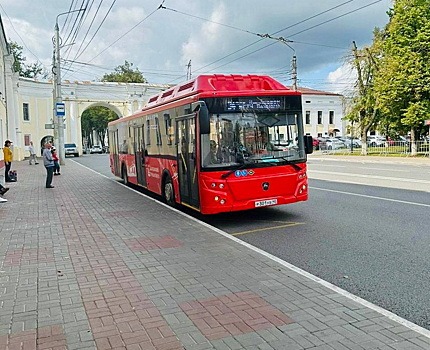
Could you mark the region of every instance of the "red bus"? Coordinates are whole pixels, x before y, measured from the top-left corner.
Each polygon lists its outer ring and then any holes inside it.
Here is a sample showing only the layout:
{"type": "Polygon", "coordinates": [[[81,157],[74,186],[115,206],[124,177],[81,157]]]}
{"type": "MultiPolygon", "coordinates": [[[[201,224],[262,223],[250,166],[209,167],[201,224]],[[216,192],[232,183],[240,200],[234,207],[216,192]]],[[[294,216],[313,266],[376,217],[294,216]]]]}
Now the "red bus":
{"type": "Polygon", "coordinates": [[[171,88],[150,98],[145,107],[137,113],[111,122],[108,127],[109,133],[110,166],[113,174],[123,179],[125,184],[135,184],[162,196],[167,204],[174,206],[180,204],[205,214],[244,210],[304,201],[308,199],[308,188],[306,168],[307,155],[313,151],[312,137],[304,134],[300,93],[287,88],[269,76],[251,75],[202,75],[171,88]]]}

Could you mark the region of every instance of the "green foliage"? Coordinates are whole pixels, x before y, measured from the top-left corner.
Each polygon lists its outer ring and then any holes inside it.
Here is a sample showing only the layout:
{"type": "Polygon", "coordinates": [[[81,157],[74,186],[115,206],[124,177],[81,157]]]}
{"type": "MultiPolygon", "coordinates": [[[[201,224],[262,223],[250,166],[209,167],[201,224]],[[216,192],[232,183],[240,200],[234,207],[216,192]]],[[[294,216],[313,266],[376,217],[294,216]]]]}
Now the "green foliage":
{"type": "Polygon", "coordinates": [[[26,59],[23,55],[23,47],[14,42],[9,42],[9,47],[11,51],[14,58],[13,69],[14,71],[19,73],[20,76],[28,78],[36,78],[39,76],[47,77],[47,73],[43,71],[43,66],[39,63],[33,63],[28,65],[25,63],[26,59]]]}
{"type": "Polygon", "coordinates": [[[118,119],[118,116],[112,111],[106,107],[100,106],[95,106],[87,109],[82,113],[81,122],[82,134],[84,138],[88,141],[88,146],[91,146],[95,144],[93,137],[95,133],[100,141],[102,146],[105,146],[104,142],[107,131],[108,122],[118,119]]]}
{"type": "Polygon", "coordinates": [[[112,73],[107,74],[103,75],[101,81],[108,82],[113,82],[134,83],[146,83],[147,81],[139,70],[138,68],[132,70],[133,64],[128,62],[129,61],[125,61],[124,65],[117,66],[112,73]]]}
{"type": "Polygon", "coordinates": [[[380,107],[386,117],[386,124],[402,130],[421,129],[425,120],[429,118],[430,110],[430,12],[430,4],[428,0],[396,0],[393,9],[389,12],[390,20],[385,29],[383,48],[383,56],[380,61],[380,70],[375,82],[375,91],[379,97],[380,107]]]}
{"type": "Polygon", "coordinates": [[[430,118],[430,0],[394,0],[392,9],[388,13],[390,18],[389,22],[383,30],[375,30],[373,43],[370,47],[355,51],[354,59],[350,63],[354,65],[358,73],[357,88],[347,119],[359,123],[364,137],[371,128],[376,129],[387,135],[406,134],[409,130],[413,136],[416,130],[419,134],[425,132],[424,121],[430,118]]]}

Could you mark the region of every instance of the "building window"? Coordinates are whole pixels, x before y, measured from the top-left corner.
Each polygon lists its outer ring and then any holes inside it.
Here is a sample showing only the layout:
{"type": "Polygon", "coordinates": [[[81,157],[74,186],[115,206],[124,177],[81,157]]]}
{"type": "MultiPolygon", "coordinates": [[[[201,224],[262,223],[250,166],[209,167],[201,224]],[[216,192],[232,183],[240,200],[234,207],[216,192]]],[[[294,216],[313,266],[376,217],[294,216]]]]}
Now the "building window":
{"type": "Polygon", "coordinates": [[[29,146],[30,145],[30,141],[31,135],[27,134],[25,134],[24,137],[24,144],[25,146],[29,146]]]}
{"type": "Polygon", "coordinates": [[[318,111],[318,119],[317,124],[323,124],[322,119],[322,113],[323,113],[322,111],[318,111]]]}
{"type": "Polygon", "coordinates": [[[311,124],[310,117],[311,119],[310,115],[310,111],[306,111],[305,114],[305,122],[307,125],[311,124]]]}
{"type": "Polygon", "coordinates": [[[334,124],[334,111],[329,111],[329,124],[334,124]]]}
{"type": "Polygon", "coordinates": [[[23,103],[23,119],[24,121],[28,121],[30,120],[29,113],[29,104],[27,103],[23,103]]]}

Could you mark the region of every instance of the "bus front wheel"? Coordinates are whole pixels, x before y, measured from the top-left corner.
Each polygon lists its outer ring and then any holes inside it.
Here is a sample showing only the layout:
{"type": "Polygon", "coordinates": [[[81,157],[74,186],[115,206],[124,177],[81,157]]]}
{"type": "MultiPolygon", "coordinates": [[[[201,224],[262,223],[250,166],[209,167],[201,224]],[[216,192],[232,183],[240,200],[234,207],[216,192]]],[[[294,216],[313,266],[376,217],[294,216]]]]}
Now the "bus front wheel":
{"type": "Polygon", "coordinates": [[[175,201],[174,190],[174,189],[171,177],[168,175],[165,180],[164,185],[163,196],[166,203],[170,206],[174,207],[176,203],[175,201]]]}

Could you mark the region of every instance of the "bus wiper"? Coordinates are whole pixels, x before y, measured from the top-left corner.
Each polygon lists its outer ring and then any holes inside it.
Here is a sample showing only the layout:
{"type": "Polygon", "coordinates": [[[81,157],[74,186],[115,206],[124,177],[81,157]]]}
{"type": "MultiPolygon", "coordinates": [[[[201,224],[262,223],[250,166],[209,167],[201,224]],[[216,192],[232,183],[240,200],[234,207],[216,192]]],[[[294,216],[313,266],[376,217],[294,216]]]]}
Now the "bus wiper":
{"type": "Polygon", "coordinates": [[[279,165],[278,163],[280,159],[281,159],[287,162],[287,165],[289,165],[295,169],[297,171],[303,170],[295,163],[290,163],[288,159],[286,158],[293,157],[295,156],[293,155],[289,155],[291,156],[284,156],[269,158],[263,158],[262,161],[263,164],[272,165],[279,165]]]}

